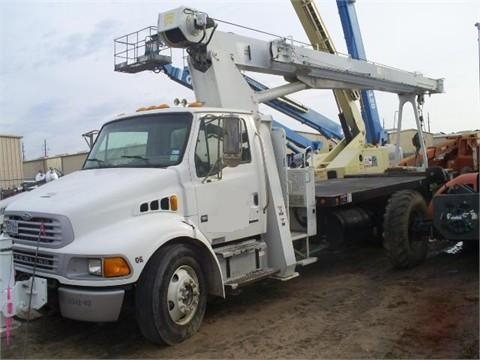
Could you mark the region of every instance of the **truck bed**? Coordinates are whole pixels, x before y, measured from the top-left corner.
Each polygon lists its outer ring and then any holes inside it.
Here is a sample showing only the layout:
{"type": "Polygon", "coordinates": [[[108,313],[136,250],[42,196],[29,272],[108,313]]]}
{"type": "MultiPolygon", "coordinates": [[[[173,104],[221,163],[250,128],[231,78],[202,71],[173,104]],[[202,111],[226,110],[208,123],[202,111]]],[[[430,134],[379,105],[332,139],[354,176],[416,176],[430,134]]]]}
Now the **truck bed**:
{"type": "Polygon", "coordinates": [[[425,175],[384,175],[380,176],[371,176],[353,177],[316,181],[315,188],[315,192],[318,206],[325,207],[334,207],[350,203],[357,203],[378,197],[385,196],[402,189],[418,189],[425,186],[426,179],[425,175]]]}

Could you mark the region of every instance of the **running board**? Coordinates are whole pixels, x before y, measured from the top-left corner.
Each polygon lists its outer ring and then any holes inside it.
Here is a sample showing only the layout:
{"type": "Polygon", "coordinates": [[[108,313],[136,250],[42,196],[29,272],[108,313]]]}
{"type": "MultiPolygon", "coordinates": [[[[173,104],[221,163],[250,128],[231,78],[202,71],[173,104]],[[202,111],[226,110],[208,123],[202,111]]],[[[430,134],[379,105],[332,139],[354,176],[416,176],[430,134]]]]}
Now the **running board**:
{"type": "Polygon", "coordinates": [[[223,285],[233,290],[243,286],[249,285],[253,283],[270,277],[279,272],[279,271],[275,269],[268,268],[261,270],[255,271],[238,278],[230,280],[223,285]]]}
{"type": "Polygon", "coordinates": [[[274,275],[272,278],[278,280],[283,281],[287,281],[295,278],[299,276],[299,273],[297,272],[293,272],[291,275],[287,276],[282,276],[284,277],[274,275]]]}
{"type": "Polygon", "coordinates": [[[305,266],[309,265],[318,261],[318,258],[316,257],[310,257],[297,261],[297,265],[301,266],[305,266]]]}

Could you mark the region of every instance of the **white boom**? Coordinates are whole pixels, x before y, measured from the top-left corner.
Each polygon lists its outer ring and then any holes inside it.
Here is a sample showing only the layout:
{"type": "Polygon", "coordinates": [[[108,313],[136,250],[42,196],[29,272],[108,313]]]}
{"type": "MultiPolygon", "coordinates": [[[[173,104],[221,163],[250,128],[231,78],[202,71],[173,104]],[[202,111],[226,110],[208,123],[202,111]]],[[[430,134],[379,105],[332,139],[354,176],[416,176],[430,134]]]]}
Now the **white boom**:
{"type": "MultiPolygon", "coordinates": [[[[260,103],[309,88],[324,89],[349,89],[362,90],[369,89],[397,93],[400,99],[399,116],[399,126],[401,123],[403,105],[408,102],[412,104],[419,132],[422,133],[417,106],[416,96],[420,96],[423,102],[423,94],[443,93],[443,79],[428,78],[419,73],[405,71],[366,61],[296,46],[292,40],[282,39],[267,41],[225,32],[217,31],[215,22],[205,13],[185,7],[179,8],[160,14],[158,20],[158,36],[162,43],[172,48],[185,48],[189,54],[188,60],[191,73],[193,86],[197,99],[208,106],[238,108],[256,112],[260,103]],[[283,76],[289,83],[256,94],[248,85],[241,74],[242,70],[283,76]]],[[[427,159],[425,146],[422,141],[421,148],[423,158],[427,159]]],[[[399,149],[397,143],[397,159],[399,162],[399,149]]],[[[164,57],[168,63],[171,59],[164,57]]],[[[423,167],[429,166],[425,161],[423,167]]]]}
{"type": "MultiPolygon", "coordinates": [[[[303,47],[295,46],[292,41],[285,39],[266,41],[230,33],[205,29],[206,36],[199,42],[199,30],[187,27],[199,16],[207,16],[203,13],[182,7],[159,15],[158,30],[160,37],[168,46],[188,49],[193,73],[206,73],[222,71],[214,67],[221,61],[221,54],[225,55],[238,69],[284,76],[292,85],[281,90],[277,89],[266,90],[272,97],[266,96],[264,92],[254,100],[265,101],[281,94],[293,92],[308,88],[337,89],[370,89],[391,92],[399,94],[414,94],[418,95],[443,92],[443,79],[432,79],[423,76],[419,73],[409,72],[365,61],[318,51],[303,47]],[[181,40],[174,39],[172,33],[182,33],[181,40]],[[165,19],[169,19],[167,25],[165,19]]],[[[230,87],[228,83],[218,77],[218,86],[230,87]]],[[[227,91],[233,93],[233,89],[227,91]]]]}

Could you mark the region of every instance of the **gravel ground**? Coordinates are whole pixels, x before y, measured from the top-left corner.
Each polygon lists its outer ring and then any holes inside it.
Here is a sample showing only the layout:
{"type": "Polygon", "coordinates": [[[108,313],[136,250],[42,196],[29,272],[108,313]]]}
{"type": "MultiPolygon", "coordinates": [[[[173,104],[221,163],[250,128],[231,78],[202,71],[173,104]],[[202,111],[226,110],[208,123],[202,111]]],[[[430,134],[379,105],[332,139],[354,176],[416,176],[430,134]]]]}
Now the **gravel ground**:
{"type": "Polygon", "coordinates": [[[125,316],[117,323],[102,324],[84,323],[63,319],[57,314],[50,314],[31,322],[27,327],[24,323],[14,331],[13,344],[8,348],[2,343],[2,358],[266,358],[479,358],[479,270],[478,253],[462,251],[452,254],[437,249],[420,267],[405,271],[393,271],[380,248],[360,247],[321,255],[317,263],[300,269],[301,276],[288,282],[268,281],[246,288],[221,303],[209,304],[203,324],[198,334],[176,347],[157,347],[143,339],[132,316],[125,316]]]}

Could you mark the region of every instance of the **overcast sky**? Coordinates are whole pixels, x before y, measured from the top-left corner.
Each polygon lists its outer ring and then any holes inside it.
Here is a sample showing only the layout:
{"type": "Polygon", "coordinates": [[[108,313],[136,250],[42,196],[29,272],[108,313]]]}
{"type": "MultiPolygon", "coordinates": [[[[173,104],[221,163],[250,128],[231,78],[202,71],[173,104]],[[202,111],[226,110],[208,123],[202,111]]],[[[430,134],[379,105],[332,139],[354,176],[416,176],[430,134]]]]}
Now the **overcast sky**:
{"type": "MultiPolygon", "coordinates": [[[[165,1],[14,1],[0,0],[0,134],[23,135],[27,160],[41,156],[43,139],[47,139],[49,155],[75,152],[88,149],[80,135],[87,131],[100,128],[101,124],[117,114],[134,111],[138,107],[166,102],[171,104],[175,97],[194,99],[193,93],[169,80],[165,75],[148,72],[132,75],[113,72],[113,39],[125,34],[156,23],[158,13],[184,4],[206,12],[213,17],[304,41],[308,41],[289,0],[165,1]]],[[[423,1],[419,0],[358,0],[356,6],[365,47],[369,60],[411,71],[418,71],[431,78],[445,78],[445,94],[435,95],[426,101],[425,112],[429,112],[432,132],[448,132],[480,128],[479,53],[475,23],[480,21],[480,0],[423,1]]],[[[347,53],[335,0],[316,0],[318,7],[339,52],[347,53]]],[[[337,110],[330,91],[310,90],[297,93],[292,97],[333,119],[337,119],[337,110]]],[[[385,127],[391,127],[397,104],[396,95],[376,93],[380,116],[385,122],[385,127]]],[[[221,24],[219,30],[233,31],[256,37],[260,36],[221,24]]],[[[274,113],[275,118],[291,126],[295,124],[274,113]]],[[[410,117],[405,126],[410,127],[415,124],[410,117]]],[[[176,58],[176,65],[182,65],[182,58],[176,58]]],[[[276,81],[262,77],[263,81],[276,81]]]]}

